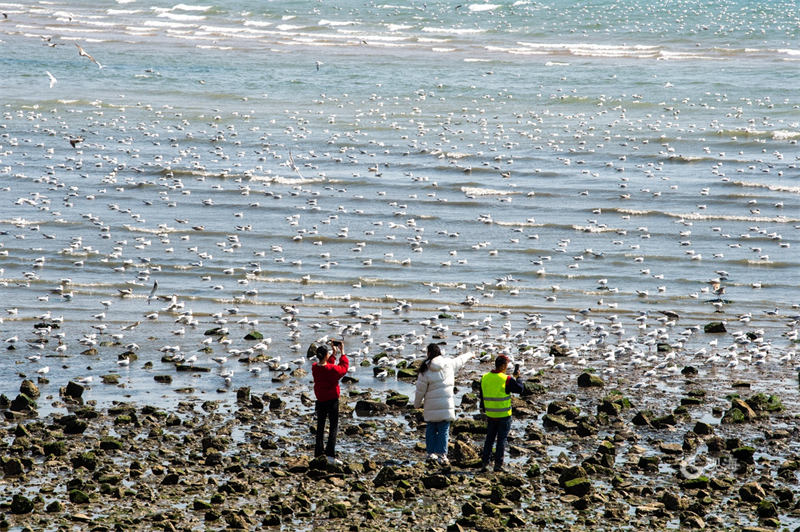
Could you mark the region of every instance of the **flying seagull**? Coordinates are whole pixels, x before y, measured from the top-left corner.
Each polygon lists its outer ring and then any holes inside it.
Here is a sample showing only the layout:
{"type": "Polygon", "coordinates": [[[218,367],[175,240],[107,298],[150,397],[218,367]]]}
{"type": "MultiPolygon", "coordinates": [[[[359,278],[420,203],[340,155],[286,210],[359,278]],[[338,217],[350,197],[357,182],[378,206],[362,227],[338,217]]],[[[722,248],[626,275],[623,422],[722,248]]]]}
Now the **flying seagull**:
{"type": "Polygon", "coordinates": [[[325,65],[324,64],[323,62],[317,61],[316,64],[316,70],[319,71],[321,66],[325,65]]]}
{"type": "Polygon", "coordinates": [[[298,174],[298,175],[302,180],[302,176],[300,173],[299,169],[295,163],[291,151],[289,153],[289,167],[298,174]]]}
{"type": "Polygon", "coordinates": [[[150,301],[156,298],[155,294],[158,288],[158,281],[156,280],[155,279],[153,287],[149,295],[148,296],[148,305],[152,302],[150,301]]]}
{"type": "Polygon", "coordinates": [[[76,42],[75,45],[78,48],[79,52],[79,56],[88,58],[93,62],[98,65],[99,68],[103,68],[103,66],[89,54],[79,45],[76,42]]]}
{"type": "MultiPolygon", "coordinates": [[[[84,137],[74,137],[76,138],[69,139],[69,141],[72,147],[75,148],[76,146],[84,141],[84,137]]],[[[52,88],[52,83],[51,86],[52,88]]]]}
{"type": "Polygon", "coordinates": [[[48,71],[46,71],[46,74],[49,76],[50,80],[50,88],[52,89],[55,84],[56,84],[58,80],[48,71]]]}

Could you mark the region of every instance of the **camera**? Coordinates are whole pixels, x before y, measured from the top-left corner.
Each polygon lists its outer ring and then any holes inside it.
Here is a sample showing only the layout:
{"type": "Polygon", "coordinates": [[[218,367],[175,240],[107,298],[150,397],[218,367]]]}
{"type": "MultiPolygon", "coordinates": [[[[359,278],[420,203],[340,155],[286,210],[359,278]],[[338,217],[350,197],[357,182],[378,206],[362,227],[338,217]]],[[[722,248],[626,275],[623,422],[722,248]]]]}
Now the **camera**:
{"type": "Polygon", "coordinates": [[[518,374],[519,373],[520,365],[521,364],[517,363],[514,366],[514,374],[518,374]]]}

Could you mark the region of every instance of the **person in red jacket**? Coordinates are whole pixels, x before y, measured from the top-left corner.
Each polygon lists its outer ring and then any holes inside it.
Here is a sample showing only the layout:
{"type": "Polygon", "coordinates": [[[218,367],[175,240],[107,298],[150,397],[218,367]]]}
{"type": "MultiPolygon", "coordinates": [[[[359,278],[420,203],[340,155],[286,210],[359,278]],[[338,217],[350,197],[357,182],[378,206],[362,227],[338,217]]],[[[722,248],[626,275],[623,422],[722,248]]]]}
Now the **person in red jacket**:
{"type": "Polygon", "coordinates": [[[317,346],[317,354],[318,362],[312,365],[312,373],[314,381],[314,392],[317,400],[316,407],[317,421],[315,457],[326,455],[329,463],[342,464],[335,457],[335,448],[338,429],[340,388],[338,383],[347,372],[349,367],[349,362],[343,350],[343,342],[335,340],[331,342],[332,353],[324,346],[317,346]],[[330,425],[327,446],[323,447],[324,433],[326,419],[330,419],[330,425]],[[337,365],[335,358],[337,349],[339,353],[339,361],[337,365]]]}

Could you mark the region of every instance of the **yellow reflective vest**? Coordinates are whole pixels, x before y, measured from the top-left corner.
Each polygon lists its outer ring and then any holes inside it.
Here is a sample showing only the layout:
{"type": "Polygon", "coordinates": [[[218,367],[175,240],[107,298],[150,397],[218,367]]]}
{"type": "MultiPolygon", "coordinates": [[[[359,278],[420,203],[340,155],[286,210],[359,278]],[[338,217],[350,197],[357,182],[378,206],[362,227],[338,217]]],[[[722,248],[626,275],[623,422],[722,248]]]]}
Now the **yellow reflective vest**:
{"type": "Polygon", "coordinates": [[[498,418],[510,417],[512,413],[511,400],[511,395],[505,391],[508,376],[504,373],[496,373],[490,372],[483,375],[481,382],[481,388],[485,413],[487,417],[498,418]]]}

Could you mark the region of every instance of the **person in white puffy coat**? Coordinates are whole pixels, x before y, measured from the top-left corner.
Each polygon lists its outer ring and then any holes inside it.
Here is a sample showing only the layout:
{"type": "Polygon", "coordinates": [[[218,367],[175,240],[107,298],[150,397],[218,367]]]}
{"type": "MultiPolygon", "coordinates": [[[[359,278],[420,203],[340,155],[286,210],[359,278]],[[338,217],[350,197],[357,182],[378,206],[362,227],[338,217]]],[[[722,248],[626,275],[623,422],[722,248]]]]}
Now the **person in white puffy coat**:
{"type": "Polygon", "coordinates": [[[474,354],[467,353],[454,358],[443,357],[438,344],[430,343],[427,348],[427,357],[422,366],[416,383],[415,408],[424,407],[424,418],[426,422],[426,443],[427,459],[448,463],[447,452],[450,423],[455,420],[455,400],[454,395],[455,375],[474,354]]]}

